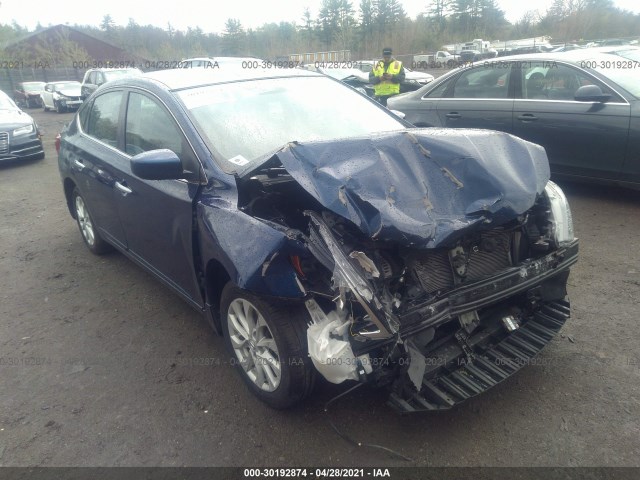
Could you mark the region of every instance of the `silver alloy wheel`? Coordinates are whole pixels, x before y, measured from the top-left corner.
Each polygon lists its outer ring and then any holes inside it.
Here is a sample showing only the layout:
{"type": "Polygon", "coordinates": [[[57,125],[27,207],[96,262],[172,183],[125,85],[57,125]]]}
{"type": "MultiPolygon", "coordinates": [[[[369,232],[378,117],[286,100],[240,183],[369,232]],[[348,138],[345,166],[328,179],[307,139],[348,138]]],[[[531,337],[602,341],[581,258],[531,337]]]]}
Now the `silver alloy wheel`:
{"type": "Polygon", "coordinates": [[[227,315],[227,319],[230,341],[239,362],[246,374],[256,386],[265,391],[272,392],[278,388],[281,380],[281,367],[278,349],[272,333],[263,316],[252,303],[245,299],[237,298],[230,303],[227,315]]]}
{"type": "Polygon", "coordinates": [[[78,195],[75,199],[75,207],[77,219],[83,236],[86,241],[88,245],[93,246],[95,242],[95,237],[92,222],[82,197],[78,195]]]}

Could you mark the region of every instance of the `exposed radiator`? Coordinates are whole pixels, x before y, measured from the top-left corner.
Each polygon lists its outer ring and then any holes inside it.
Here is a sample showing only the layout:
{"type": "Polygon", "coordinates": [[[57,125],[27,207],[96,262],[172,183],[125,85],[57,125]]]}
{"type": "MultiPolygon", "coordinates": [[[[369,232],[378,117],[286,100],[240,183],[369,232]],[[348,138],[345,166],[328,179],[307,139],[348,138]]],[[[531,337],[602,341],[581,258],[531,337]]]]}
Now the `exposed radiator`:
{"type": "Polygon", "coordinates": [[[425,250],[414,255],[410,261],[409,265],[424,290],[429,293],[451,289],[457,284],[476,280],[493,274],[511,265],[511,248],[510,233],[500,230],[495,230],[482,233],[480,238],[476,242],[472,242],[464,248],[464,255],[466,259],[463,275],[456,274],[452,264],[451,255],[449,249],[425,250]]]}

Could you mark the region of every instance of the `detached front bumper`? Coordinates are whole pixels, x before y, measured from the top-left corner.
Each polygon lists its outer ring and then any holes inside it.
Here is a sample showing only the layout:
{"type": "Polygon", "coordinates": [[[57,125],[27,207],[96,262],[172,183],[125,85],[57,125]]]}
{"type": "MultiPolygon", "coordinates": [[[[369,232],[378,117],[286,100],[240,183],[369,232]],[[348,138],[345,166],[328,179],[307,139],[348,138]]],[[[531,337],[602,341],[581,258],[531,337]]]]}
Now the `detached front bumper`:
{"type": "Polygon", "coordinates": [[[410,382],[405,372],[405,382],[397,382],[388,400],[390,406],[402,413],[448,409],[476,395],[480,394],[511,376],[524,366],[537,363],[534,357],[551,341],[570,316],[570,305],[566,298],[566,284],[570,266],[577,262],[578,240],[543,257],[523,263],[486,280],[456,289],[444,299],[405,315],[402,320],[401,336],[405,342],[410,342],[425,329],[451,322],[458,322],[459,315],[484,309],[479,318],[481,327],[468,335],[462,330],[424,353],[411,355],[411,362],[420,362],[422,381],[419,389],[415,381],[410,382]],[[510,331],[501,320],[525,304],[531,308],[529,314],[520,318],[515,330],[510,331]]]}
{"type": "Polygon", "coordinates": [[[484,331],[468,339],[466,343],[472,348],[475,355],[471,360],[459,345],[449,342],[430,354],[425,360],[426,366],[421,389],[410,394],[396,392],[392,392],[388,401],[390,406],[401,413],[440,410],[448,409],[491,388],[512,375],[526,365],[533,365],[537,363],[534,357],[550,342],[570,316],[569,301],[555,301],[546,304],[536,312],[534,317],[498,342],[492,342],[488,339],[497,333],[484,331]]]}
{"type": "Polygon", "coordinates": [[[447,294],[445,298],[411,310],[400,317],[401,329],[401,337],[408,337],[415,334],[424,329],[450,321],[460,315],[494,304],[519,293],[544,285],[547,280],[563,272],[568,272],[569,268],[577,262],[578,256],[579,243],[577,239],[569,244],[542,257],[525,262],[505,270],[490,278],[459,287],[447,294]]]}

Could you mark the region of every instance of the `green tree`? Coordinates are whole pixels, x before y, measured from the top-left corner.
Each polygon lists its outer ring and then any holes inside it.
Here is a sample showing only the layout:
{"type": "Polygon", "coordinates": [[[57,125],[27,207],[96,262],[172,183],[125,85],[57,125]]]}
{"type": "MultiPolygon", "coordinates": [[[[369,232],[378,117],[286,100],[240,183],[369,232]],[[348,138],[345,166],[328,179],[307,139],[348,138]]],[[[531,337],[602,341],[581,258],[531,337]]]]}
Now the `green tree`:
{"type": "Polygon", "coordinates": [[[241,20],[230,18],[225,22],[225,30],[223,36],[223,53],[226,55],[238,55],[243,52],[245,40],[245,33],[240,21],[241,20]]]}

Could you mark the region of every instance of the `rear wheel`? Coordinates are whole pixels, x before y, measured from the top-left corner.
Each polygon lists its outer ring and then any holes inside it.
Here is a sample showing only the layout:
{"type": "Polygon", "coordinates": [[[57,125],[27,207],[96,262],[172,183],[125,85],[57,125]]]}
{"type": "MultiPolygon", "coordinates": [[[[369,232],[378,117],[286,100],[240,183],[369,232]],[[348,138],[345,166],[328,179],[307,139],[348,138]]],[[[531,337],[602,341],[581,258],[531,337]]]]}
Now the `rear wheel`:
{"type": "Polygon", "coordinates": [[[110,251],[114,248],[102,239],[98,233],[85,202],[83,198],[80,194],[77,188],[75,188],[72,194],[72,202],[78,226],[85,244],[92,253],[99,255],[110,251]]]}
{"type": "Polygon", "coordinates": [[[289,407],[301,401],[311,393],[315,380],[315,370],[308,355],[306,336],[306,325],[309,316],[304,306],[266,300],[228,282],[223,291],[221,300],[222,324],[226,344],[243,379],[253,393],[269,406],[280,409],[289,407]]]}

